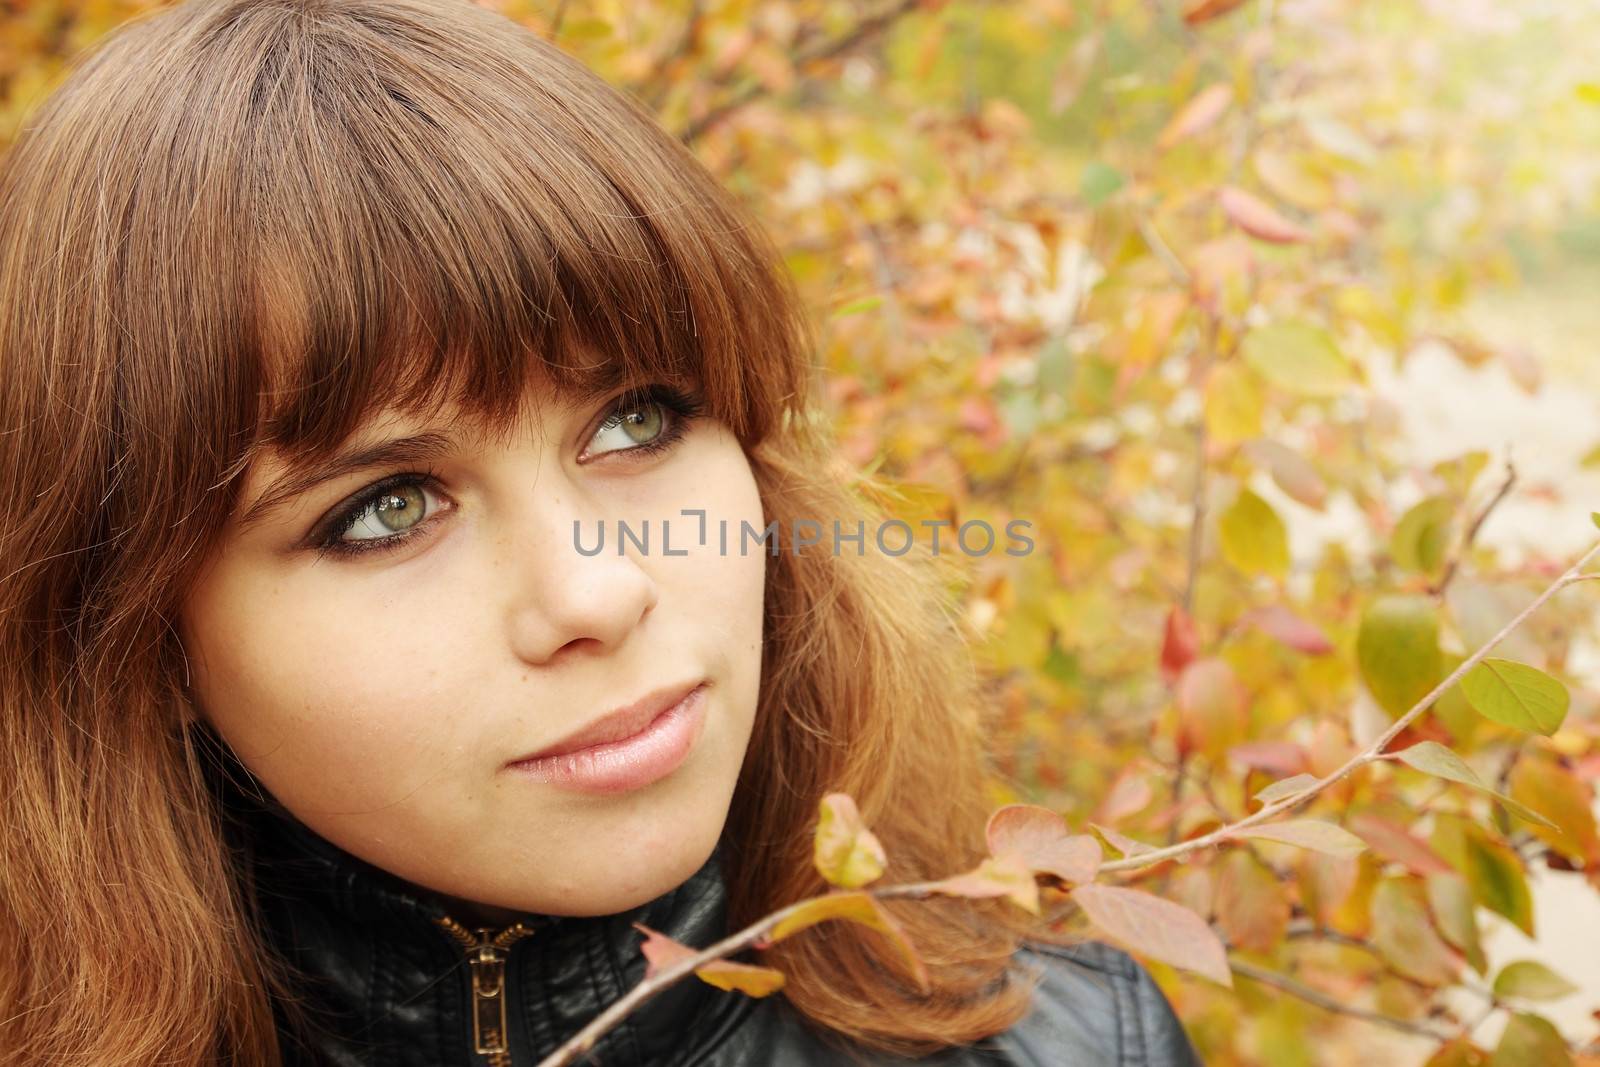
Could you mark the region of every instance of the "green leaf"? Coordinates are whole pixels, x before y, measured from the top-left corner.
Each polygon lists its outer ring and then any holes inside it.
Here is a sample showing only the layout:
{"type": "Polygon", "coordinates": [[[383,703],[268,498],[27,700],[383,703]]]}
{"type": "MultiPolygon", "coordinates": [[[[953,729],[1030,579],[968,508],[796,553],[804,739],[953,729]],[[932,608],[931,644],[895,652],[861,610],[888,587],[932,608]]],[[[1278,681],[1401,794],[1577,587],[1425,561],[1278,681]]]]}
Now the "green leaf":
{"type": "Polygon", "coordinates": [[[1391,716],[1398,717],[1428,694],[1440,678],[1439,624],[1437,607],[1432,599],[1419,595],[1391,594],[1379,597],[1368,606],[1361,619],[1357,640],[1357,658],[1363,681],[1376,700],[1391,716]]]}
{"type": "Polygon", "coordinates": [[[1555,1000],[1579,992],[1579,988],[1541,963],[1529,959],[1506,964],[1495,978],[1493,989],[1498,996],[1537,1000],[1555,1000]]]}
{"type": "Polygon", "coordinates": [[[1243,489],[1219,519],[1221,551],[1230,563],[1246,573],[1263,573],[1281,577],[1289,569],[1290,559],[1287,531],[1283,521],[1266,501],[1250,490],[1243,489]]]}
{"type": "Polygon", "coordinates": [[[1421,501],[1408,510],[1397,525],[1391,537],[1390,550],[1397,566],[1426,575],[1436,574],[1442,567],[1454,528],[1455,502],[1446,496],[1432,496],[1421,501]]]}
{"type": "Polygon", "coordinates": [[[1553,1024],[1540,1016],[1524,1013],[1511,1015],[1490,1062],[1490,1067],[1562,1067],[1573,1062],[1565,1041],[1553,1024]]]}
{"type": "Polygon", "coordinates": [[[1424,741],[1397,752],[1397,758],[1413,768],[1428,774],[1470,786],[1492,796],[1514,814],[1528,821],[1554,828],[1550,820],[1508,797],[1489,788],[1463,759],[1444,746],[1432,741],[1424,741]]]}
{"type": "Polygon", "coordinates": [[[1489,719],[1514,728],[1549,736],[1559,728],[1569,708],[1570,698],[1566,687],[1558,680],[1532,666],[1505,659],[1487,658],[1475,666],[1461,679],[1460,686],[1467,699],[1477,711],[1489,719]]]}
{"type": "Polygon", "coordinates": [[[878,294],[848,302],[833,311],[830,318],[835,319],[844,318],[876,309],[884,303],[884,295],[878,294]]]}
{"type": "Polygon", "coordinates": [[[1311,397],[1328,397],[1340,395],[1354,384],[1355,378],[1352,368],[1327,331],[1310,323],[1298,321],[1282,321],[1255,328],[1242,340],[1241,351],[1244,361],[1275,386],[1297,395],[1311,397]]]}
{"type": "Polygon", "coordinates": [[[1485,973],[1487,961],[1482,948],[1471,888],[1464,879],[1453,871],[1427,875],[1427,893],[1439,932],[1451,944],[1461,951],[1475,971],[1481,975],[1485,973]]]}
{"type": "Polygon", "coordinates": [[[1464,872],[1476,898],[1486,907],[1509,919],[1531,938],[1535,936],[1532,900],[1519,859],[1510,849],[1491,841],[1479,830],[1468,832],[1463,840],[1462,857],[1465,867],[1464,872]]]}
{"type": "Polygon", "coordinates": [[[1080,194],[1089,206],[1096,207],[1103,203],[1124,186],[1125,178],[1117,169],[1098,161],[1090,161],[1083,169],[1080,175],[1080,194]]]}

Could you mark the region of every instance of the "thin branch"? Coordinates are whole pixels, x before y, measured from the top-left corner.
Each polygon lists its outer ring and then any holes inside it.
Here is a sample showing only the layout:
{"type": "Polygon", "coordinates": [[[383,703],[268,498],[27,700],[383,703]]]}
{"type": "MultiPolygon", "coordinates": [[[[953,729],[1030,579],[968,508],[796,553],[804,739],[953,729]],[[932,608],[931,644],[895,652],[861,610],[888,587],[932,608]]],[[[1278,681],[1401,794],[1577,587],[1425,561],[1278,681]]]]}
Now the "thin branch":
{"type": "MultiPolygon", "coordinates": [[[[643,1002],[667,987],[686,978],[696,969],[765,941],[778,924],[823,898],[809,898],[783,907],[706,948],[677,961],[646,978],[613,1003],[569,1040],[540,1062],[536,1067],[564,1067],[575,1062],[589,1051],[602,1035],[614,1027],[643,1002]]],[[[862,890],[878,899],[924,899],[938,894],[944,880],[938,880],[862,890]]]]}
{"type": "Polygon", "coordinates": [[[1354,1006],[1315,989],[1291,977],[1236,959],[1230,959],[1229,964],[1233,972],[1277,989],[1329,1012],[1360,1019],[1398,1031],[1435,1040],[1442,1043],[1451,1040],[1455,1036],[1421,1023],[1383,1014],[1379,1012],[1354,1006]]]}
{"type": "MultiPolygon", "coordinates": [[[[835,39],[797,50],[793,65],[798,69],[820,61],[835,58],[853,49],[917,7],[922,0],[899,0],[882,11],[867,17],[849,32],[835,39]]],[[[730,115],[769,92],[763,83],[751,82],[689,125],[679,136],[685,144],[691,144],[730,115]]]]}
{"type": "Polygon", "coordinates": [[[1301,792],[1287,796],[1266,805],[1257,812],[1238,821],[1188,841],[1102,864],[1101,872],[1139,870],[1227,840],[1243,829],[1265,822],[1284,812],[1301,806],[1360,767],[1385,757],[1386,747],[1445,692],[1556,593],[1572,584],[1600,576],[1582,574],[1581,569],[1600,549],[1598,541],[1565,572],[1487,642],[1471,655],[1396,721],[1366,749],[1353,756],[1338,768],[1301,792]]]}
{"type": "Polygon", "coordinates": [[[1172,249],[1142,210],[1134,210],[1132,215],[1135,226],[1145,243],[1162,263],[1177,282],[1186,289],[1192,285],[1193,279],[1192,273],[1172,249]]]}
{"type": "Polygon", "coordinates": [[[1451,553],[1438,582],[1430,589],[1430,593],[1436,596],[1444,592],[1452,580],[1463,558],[1470,550],[1480,530],[1489,516],[1509,494],[1517,479],[1516,470],[1508,453],[1506,461],[1506,477],[1494,496],[1480,511],[1468,527],[1460,543],[1451,553]]]}

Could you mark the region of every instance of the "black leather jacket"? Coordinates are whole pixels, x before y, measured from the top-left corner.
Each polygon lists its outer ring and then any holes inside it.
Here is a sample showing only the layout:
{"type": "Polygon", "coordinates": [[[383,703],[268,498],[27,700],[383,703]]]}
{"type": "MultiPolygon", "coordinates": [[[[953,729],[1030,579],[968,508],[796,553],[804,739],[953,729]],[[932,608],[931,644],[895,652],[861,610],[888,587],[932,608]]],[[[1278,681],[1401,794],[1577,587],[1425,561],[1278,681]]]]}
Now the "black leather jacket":
{"type": "MultiPolygon", "coordinates": [[[[335,846],[277,807],[255,808],[230,819],[230,836],[254,871],[269,943],[312,978],[305,999],[326,1029],[304,1041],[294,1038],[280,1012],[286,1067],[477,1067],[532,1067],[643,978],[636,920],[692,946],[706,946],[726,933],[720,850],[682,886],[630,912],[591,919],[534,915],[503,931],[451,930],[442,902],[335,846]],[[475,1052],[474,1015],[478,1016],[478,1041],[501,1052],[475,1052]]],[[[1169,1004],[1145,970],[1122,952],[1094,942],[1066,949],[1042,944],[1021,949],[1019,959],[1044,971],[1030,1015],[1004,1034],[916,1061],[941,1067],[1024,1065],[1190,1065],[1199,1063],[1169,1004]]],[[[668,987],[603,1037],[585,1062],[613,1067],[801,1067],[914,1062],[833,1043],[778,995],[756,999],[690,979],[668,987]]]]}

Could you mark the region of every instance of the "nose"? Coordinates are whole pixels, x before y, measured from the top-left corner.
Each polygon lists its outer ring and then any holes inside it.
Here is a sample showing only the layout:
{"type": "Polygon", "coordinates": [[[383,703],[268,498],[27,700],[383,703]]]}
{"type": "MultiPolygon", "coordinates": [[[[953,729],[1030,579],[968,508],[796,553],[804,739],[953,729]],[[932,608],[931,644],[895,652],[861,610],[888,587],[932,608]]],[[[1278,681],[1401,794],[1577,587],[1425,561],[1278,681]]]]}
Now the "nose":
{"type": "Polygon", "coordinates": [[[609,654],[621,645],[656,605],[661,590],[635,545],[629,543],[619,556],[613,533],[616,524],[582,492],[557,478],[541,479],[548,491],[528,495],[521,506],[508,513],[498,566],[505,577],[508,637],[514,654],[528,665],[543,666],[562,656],[609,654]],[[582,529],[584,547],[593,547],[598,523],[608,527],[605,550],[591,555],[578,552],[574,542],[574,523],[582,529]]]}

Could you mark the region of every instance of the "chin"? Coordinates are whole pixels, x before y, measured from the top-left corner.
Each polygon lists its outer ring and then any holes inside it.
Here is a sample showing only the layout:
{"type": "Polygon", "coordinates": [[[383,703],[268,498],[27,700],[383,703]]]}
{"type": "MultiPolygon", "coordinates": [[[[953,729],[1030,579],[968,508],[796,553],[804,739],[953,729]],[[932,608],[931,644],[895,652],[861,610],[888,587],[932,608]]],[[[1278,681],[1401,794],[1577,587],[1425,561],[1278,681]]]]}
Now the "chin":
{"type": "Polygon", "coordinates": [[[673,890],[686,881],[707,862],[715,848],[721,828],[720,822],[704,827],[679,827],[676,834],[665,834],[647,846],[598,851],[567,863],[557,880],[540,885],[536,894],[522,895],[508,905],[537,913],[579,917],[609,915],[634,909],[673,890]]]}

